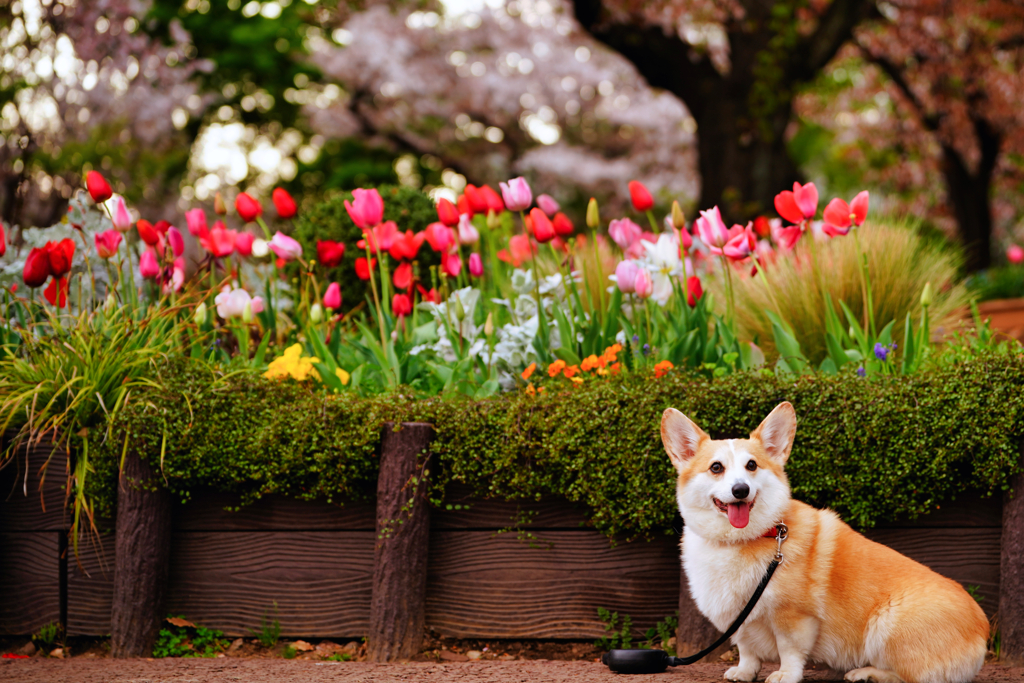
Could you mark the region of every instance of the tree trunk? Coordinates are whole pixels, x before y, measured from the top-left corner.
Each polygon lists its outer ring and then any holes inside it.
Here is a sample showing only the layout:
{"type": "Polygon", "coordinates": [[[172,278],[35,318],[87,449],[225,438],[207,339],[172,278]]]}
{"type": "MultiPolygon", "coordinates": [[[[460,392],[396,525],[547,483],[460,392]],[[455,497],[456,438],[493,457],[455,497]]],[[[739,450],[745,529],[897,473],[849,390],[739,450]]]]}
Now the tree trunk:
{"type": "Polygon", "coordinates": [[[952,205],[957,223],[959,236],[965,251],[965,268],[970,273],[990,267],[992,260],[992,228],[991,187],[992,177],[998,158],[1002,138],[983,120],[977,119],[973,121],[980,152],[977,170],[972,172],[963,158],[955,148],[946,143],[942,143],[943,159],[942,168],[949,200],[952,205]]]}
{"type": "Polygon", "coordinates": [[[384,426],[381,448],[377,495],[376,540],[367,658],[375,662],[392,662],[410,658],[419,652],[424,630],[428,547],[429,543],[429,502],[427,498],[427,479],[428,447],[434,433],[432,425],[421,423],[402,423],[397,431],[392,423],[384,426]]]}
{"type": "Polygon", "coordinates": [[[999,614],[998,627],[1001,633],[1000,659],[1019,665],[1024,665],[1024,475],[1019,474],[1012,480],[1012,492],[1004,492],[1001,546],[1001,566],[999,614]]]}
{"type": "Polygon", "coordinates": [[[111,655],[118,658],[150,656],[164,615],[163,610],[169,561],[171,536],[171,498],[169,492],[162,488],[152,468],[134,452],[129,451],[126,456],[117,502],[114,581],[111,615],[111,655]]]}

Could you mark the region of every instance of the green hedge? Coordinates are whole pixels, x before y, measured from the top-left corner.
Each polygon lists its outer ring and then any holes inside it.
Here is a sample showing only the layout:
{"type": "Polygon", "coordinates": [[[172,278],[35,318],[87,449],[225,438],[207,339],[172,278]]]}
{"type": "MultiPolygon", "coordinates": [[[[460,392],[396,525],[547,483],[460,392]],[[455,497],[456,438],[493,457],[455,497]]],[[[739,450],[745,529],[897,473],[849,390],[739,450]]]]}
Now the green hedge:
{"type": "Polygon", "coordinates": [[[920,515],[966,491],[1000,492],[1021,468],[1020,446],[1024,433],[1024,363],[1019,355],[985,355],[909,376],[865,380],[852,375],[785,378],[762,372],[741,373],[713,381],[677,372],[658,379],[633,375],[569,388],[564,380],[548,380],[547,392],[533,397],[518,393],[478,402],[447,398],[413,401],[401,395],[368,399],[326,394],[312,383],[270,382],[249,374],[221,378],[193,367],[167,368],[165,391],[151,391],[130,403],[105,448],[94,492],[110,506],[114,466],[128,429],[131,443],[162,471],[169,487],[184,500],[197,490],[208,487],[241,493],[246,501],[271,493],[343,503],[373,491],[380,425],[387,420],[426,420],[436,425],[434,480],[438,499],[446,483],[465,482],[479,495],[521,501],[553,493],[589,506],[591,523],[604,533],[649,536],[670,529],[675,513],[674,474],[659,439],[660,414],[668,406],[680,409],[716,438],[745,437],[780,400],[793,402],[800,421],[788,472],[796,497],[814,505],[836,509],[849,523],[862,528],[895,518],[920,515]]]}

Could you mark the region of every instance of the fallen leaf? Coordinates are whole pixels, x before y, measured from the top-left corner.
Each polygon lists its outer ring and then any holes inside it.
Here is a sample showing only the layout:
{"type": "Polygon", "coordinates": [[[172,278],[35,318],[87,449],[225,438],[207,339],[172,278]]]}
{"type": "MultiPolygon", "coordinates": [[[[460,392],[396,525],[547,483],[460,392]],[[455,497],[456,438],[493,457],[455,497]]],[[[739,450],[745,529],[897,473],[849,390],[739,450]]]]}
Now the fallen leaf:
{"type": "Polygon", "coordinates": [[[175,626],[184,627],[196,628],[194,623],[185,619],[176,617],[170,617],[165,620],[175,626]]]}
{"type": "Polygon", "coordinates": [[[297,651],[302,652],[306,652],[311,651],[315,648],[311,644],[305,641],[299,640],[292,643],[291,647],[297,651]]]}

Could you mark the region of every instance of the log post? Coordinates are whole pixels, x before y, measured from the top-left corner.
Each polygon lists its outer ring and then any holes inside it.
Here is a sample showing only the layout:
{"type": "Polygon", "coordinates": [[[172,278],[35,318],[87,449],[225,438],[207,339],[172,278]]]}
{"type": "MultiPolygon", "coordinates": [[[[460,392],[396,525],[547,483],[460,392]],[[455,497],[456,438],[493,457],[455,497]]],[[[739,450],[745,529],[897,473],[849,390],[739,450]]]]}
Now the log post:
{"type": "Polygon", "coordinates": [[[126,455],[119,486],[116,517],[115,561],[113,595],[111,610],[111,654],[118,658],[150,656],[163,618],[163,605],[166,589],[171,537],[171,494],[161,487],[152,468],[134,452],[129,451],[126,455]]]}
{"type": "Polygon", "coordinates": [[[999,614],[998,627],[1001,632],[1000,656],[1005,662],[1024,665],[1024,475],[1018,474],[1011,480],[1012,490],[1004,493],[1002,519],[999,614]]]}
{"type": "MultiPolygon", "coordinates": [[[[709,645],[721,635],[720,631],[701,613],[691,595],[687,577],[685,569],[680,566],[679,618],[678,628],[676,636],[676,655],[682,657],[688,656],[698,652],[709,645]]],[[[721,654],[731,649],[730,643],[725,643],[701,660],[701,662],[718,662],[721,654]]]]}
{"type": "Polygon", "coordinates": [[[428,544],[429,540],[429,503],[427,498],[428,454],[427,450],[434,433],[432,425],[423,423],[402,423],[398,429],[388,422],[383,428],[377,493],[376,524],[376,540],[367,657],[374,662],[391,662],[410,658],[419,652],[424,631],[428,544]]]}

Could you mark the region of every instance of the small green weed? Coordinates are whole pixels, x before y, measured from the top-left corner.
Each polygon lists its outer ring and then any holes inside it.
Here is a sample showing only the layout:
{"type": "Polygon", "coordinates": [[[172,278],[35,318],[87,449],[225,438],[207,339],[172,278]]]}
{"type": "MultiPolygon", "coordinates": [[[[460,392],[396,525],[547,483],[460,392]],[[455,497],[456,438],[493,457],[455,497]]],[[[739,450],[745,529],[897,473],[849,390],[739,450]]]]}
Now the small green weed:
{"type": "Polygon", "coordinates": [[[342,652],[340,653],[336,653],[326,658],[326,661],[343,662],[347,661],[351,661],[353,658],[351,654],[346,652],[342,652]]]}
{"type": "Polygon", "coordinates": [[[605,630],[608,635],[595,641],[595,647],[606,650],[617,649],[630,649],[632,642],[632,618],[628,615],[623,615],[620,622],[620,618],[617,612],[612,613],[600,606],[597,610],[599,618],[603,624],[605,630]]]}
{"type": "Polygon", "coordinates": [[[660,648],[664,650],[669,656],[676,656],[675,648],[668,645],[669,640],[675,636],[678,625],[678,610],[674,616],[668,616],[662,621],[657,622],[655,626],[648,629],[645,634],[646,641],[645,647],[652,648],[660,644],[660,648]]]}
{"type": "Polygon", "coordinates": [[[269,649],[277,643],[280,637],[281,631],[281,626],[279,621],[276,617],[278,609],[276,601],[272,602],[275,618],[271,621],[268,617],[268,612],[265,612],[261,620],[260,631],[257,633],[249,631],[260,643],[264,647],[269,649]]]}
{"type": "Polygon", "coordinates": [[[979,592],[981,587],[978,585],[966,585],[965,589],[967,592],[976,602],[981,603],[986,597],[979,592]]]}
{"type": "Polygon", "coordinates": [[[283,655],[284,659],[294,659],[297,655],[298,651],[290,645],[284,648],[283,655]]]}
{"type": "Polygon", "coordinates": [[[224,639],[221,631],[210,629],[195,625],[179,617],[169,617],[170,626],[160,630],[153,652],[154,658],[179,657],[213,657],[228,647],[228,640],[224,639]]]}
{"type": "Polygon", "coordinates": [[[38,632],[32,635],[32,639],[41,650],[48,651],[54,648],[61,641],[63,632],[61,625],[57,622],[51,622],[41,627],[38,632]]]}

